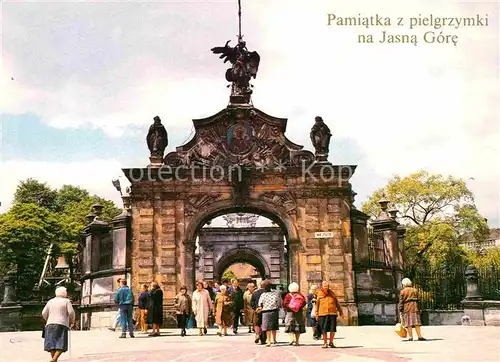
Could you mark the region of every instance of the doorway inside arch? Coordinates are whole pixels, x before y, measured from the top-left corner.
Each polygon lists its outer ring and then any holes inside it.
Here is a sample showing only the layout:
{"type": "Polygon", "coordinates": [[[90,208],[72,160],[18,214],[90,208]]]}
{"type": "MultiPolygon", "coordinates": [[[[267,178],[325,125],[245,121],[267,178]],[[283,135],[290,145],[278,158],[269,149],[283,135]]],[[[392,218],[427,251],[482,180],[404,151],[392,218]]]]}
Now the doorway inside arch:
{"type": "Polygon", "coordinates": [[[241,212],[230,212],[224,215],[220,215],[208,221],[198,232],[195,253],[196,267],[195,278],[220,283],[224,279],[239,278],[243,288],[251,281],[257,283],[264,279],[269,279],[273,285],[286,285],[289,279],[288,254],[285,231],[271,220],[258,214],[241,212]]]}
{"type": "Polygon", "coordinates": [[[255,286],[259,286],[261,282],[265,277],[259,269],[261,269],[253,265],[245,262],[236,262],[228,267],[224,270],[221,276],[221,280],[226,279],[230,281],[234,279],[238,279],[241,289],[245,290],[248,284],[252,282],[255,286]]]}

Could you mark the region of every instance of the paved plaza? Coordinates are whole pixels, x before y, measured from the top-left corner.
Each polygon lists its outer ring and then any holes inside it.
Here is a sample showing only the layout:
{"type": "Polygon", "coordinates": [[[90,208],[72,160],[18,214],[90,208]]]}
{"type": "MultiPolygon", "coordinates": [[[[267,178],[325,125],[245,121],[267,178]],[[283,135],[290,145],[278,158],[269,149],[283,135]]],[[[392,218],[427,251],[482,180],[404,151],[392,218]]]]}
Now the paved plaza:
{"type": "MultiPolygon", "coordinates": [[[[59,361],[91,362],[166,361],[185,362],[234,361],[255,362],[287,361],[296,362],[316,361],[361,362],[390,361],[396,362],[417,361],[500,361],[500,327],[435,326],[422,328],[428,341],[405,342],[398,338],[390,326],[364,326],[362,327],[340,327],[335,342],[338,348],[332,349],[321,349],[321,342],[312,339],[310,329],[302,338],[302,347],[288,346],[288,337],[282,330],[278,335],[278,346],[268,347],[255,345],[251,336],[246,331],[235,336],[217,337],[215,329],[209,329],[209,335],[198,337],[195,330],[190,330],[191,335],[181,338],[175,330],[163,330],[162,336],[153,338],[138,334],[135,339],[119,339],[120,332],[102,331],[71,331],[71,353],[64,353],[59,361]]],[[[43,342],[40,332],[20,332],[16,333],[0,333],[0,362],[46,362],[50,360],[49,354],[43,351],[43,342]]]]}

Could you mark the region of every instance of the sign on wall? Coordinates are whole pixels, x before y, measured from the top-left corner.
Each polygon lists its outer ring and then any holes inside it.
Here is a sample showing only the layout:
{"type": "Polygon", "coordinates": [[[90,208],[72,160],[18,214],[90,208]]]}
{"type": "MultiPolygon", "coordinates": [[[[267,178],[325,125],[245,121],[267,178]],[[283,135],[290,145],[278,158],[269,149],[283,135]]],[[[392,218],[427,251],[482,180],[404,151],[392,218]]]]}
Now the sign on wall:
{"type": "Polygon", "coordinates": [[[333,236],[333,232],[315,232],[315,238],[332,238],[333,236]]]}

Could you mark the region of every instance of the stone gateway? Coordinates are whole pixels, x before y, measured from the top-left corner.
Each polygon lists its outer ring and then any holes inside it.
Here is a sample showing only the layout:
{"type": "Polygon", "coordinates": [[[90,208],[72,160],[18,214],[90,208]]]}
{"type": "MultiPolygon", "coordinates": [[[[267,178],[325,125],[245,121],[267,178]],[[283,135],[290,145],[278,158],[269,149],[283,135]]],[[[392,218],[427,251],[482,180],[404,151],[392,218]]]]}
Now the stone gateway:
{"type": "MultiPolygon", "coordinates": [[[[125,275],[136,296],[141,284],[157,281],[164,292],[165,324],[174,323],[173,299],[183,284],[192,292],[197,276],[212,280],[219,279],[225,267],[243,259],[254,265],[262,275],[276,283],[297,282],[304,294],[313,286],[327,279],[341,302],[344,314],[341,324],[357,325],[360,320],[392,323],[396,321],[397,283],[401,280],[403,232],[396,221],[385,213],[373,229],[374,243],[368,240],[367,217],[354,207],[354,194],[350,181],[357,167],[353,165],[334,165],[327,161],[331,133],[320,117],[316,117],[316,127],[312,134],[316,155],[286,138],[287,119],[272,116],[252,106],[249,92],[238,93],[243,85],[236,83],[232,89],[229,105],[212,116],[193,120],[195,133],[192,139],[169,153],[160,161],[143,168],[129,168],[122,170],[131,184],[129,192],[123,195],[125,211],[109,225],[99,219],[98,210],[91,214],[82,245],[83,274],[82,285],[82,323],[85,328],[101,327],[113,319],[116,308],[111,301],[117,277],[125,275]],[[229,213],[251,213],[267,217],[278,226],[274,229],[264,230],[262,236],[242,229],[229,236],[225,250],[217,230],[209,231],[201,228],[215,218],[229,213]],[[111,263],[100,262],[100,254],[112,251],[111,263]],[[377,263],[373,263],[373,250],[377,251],[377,263]]],[[[241,43],[241,51],[246,54],[246,47],[241,43]]]]}

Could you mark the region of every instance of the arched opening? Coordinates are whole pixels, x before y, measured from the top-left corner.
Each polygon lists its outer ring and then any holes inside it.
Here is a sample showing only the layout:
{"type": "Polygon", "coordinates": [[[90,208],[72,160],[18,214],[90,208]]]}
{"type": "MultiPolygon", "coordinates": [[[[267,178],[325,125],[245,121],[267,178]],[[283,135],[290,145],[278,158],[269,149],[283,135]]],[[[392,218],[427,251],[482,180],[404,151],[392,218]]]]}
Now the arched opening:
{"type": "MultiPolygon", "coordinates": [[[[202,279],[220,283],[225,270],[238,263],[245,263],[251,265],[255,270],[258,277],[251,280],[255,281],[265,279],[271,280],[273,284],[287,284],[290,279],[290,270],[288,241],[291,234],[295,234],[295,230],[286,227],[292,223],[288,218],[254,207],[240,207],[236,208],[222,208],[206,214],[195,216],[187,228],[186,242],[194,243],[194,266],[192,276],[192,280],[202,279]],[[192,235],[190,240],[188,235],[192,235]]],[[[186,274],[186,280],[191,279],[186,274]]]]}
{"type": "MultiPolygon", "coordinates": [[[[225,271],[232,267],[238,271],[237,264],[245,264],[255,269],[254,277],[258,275],[261,279],[268,279],[271,275],[270,268],[264,257],[254,250],[249,248],[239,248],[237,249],[233,249],[226,253],[218,260],[214,276],[215,280],[221,280],[225,271]]],[[[245,268],[241,267],[241,274],[235,276],[244,277],[250,277],[253,275],[245,275],[245,268]]]]}

